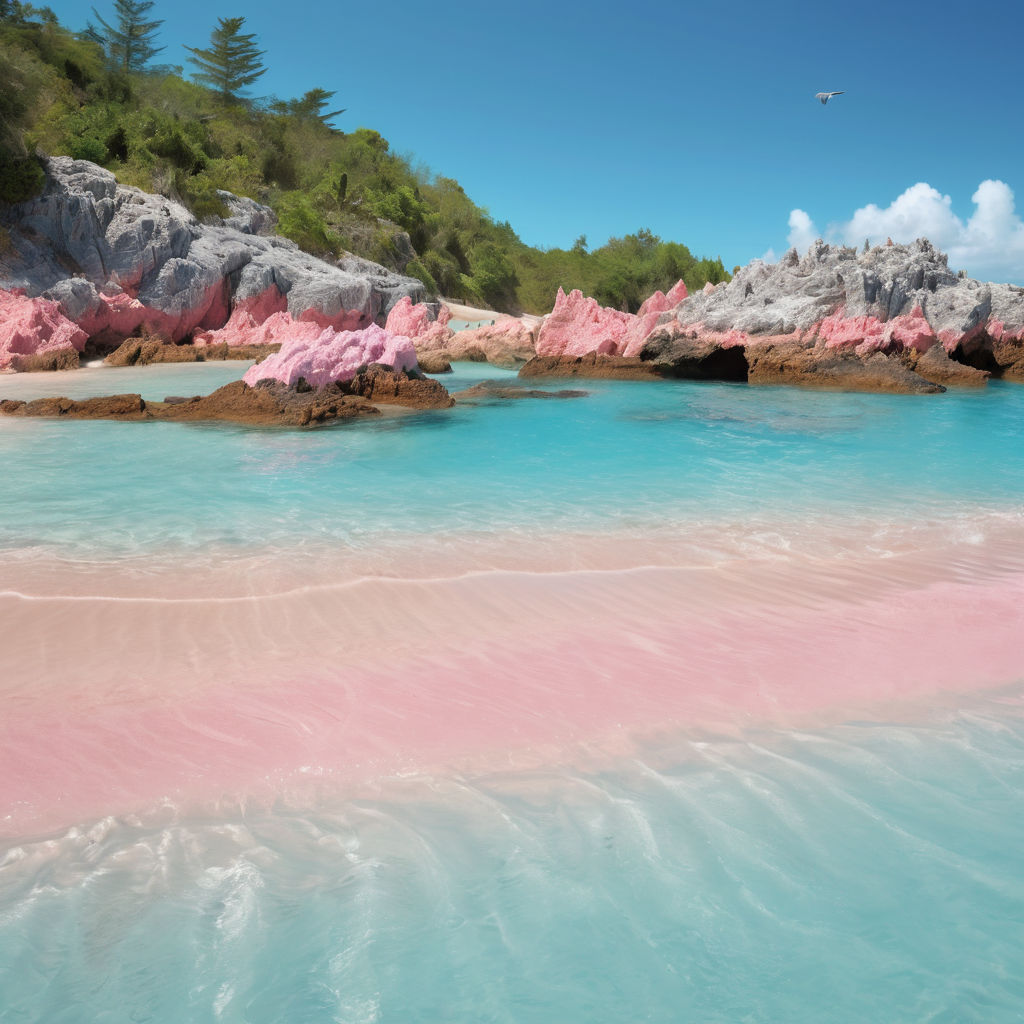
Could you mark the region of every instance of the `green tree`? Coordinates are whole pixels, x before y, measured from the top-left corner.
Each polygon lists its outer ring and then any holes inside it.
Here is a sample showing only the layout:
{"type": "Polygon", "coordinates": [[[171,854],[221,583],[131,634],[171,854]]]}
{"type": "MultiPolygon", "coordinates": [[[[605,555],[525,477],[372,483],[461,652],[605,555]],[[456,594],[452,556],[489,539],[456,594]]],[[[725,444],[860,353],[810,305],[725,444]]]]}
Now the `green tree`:
{"type": "Polygon", "coordinates": [[[163,20],[145,20],[155,4],[153,0],[114,0],[116,26],[110,24],[92,7],[93,13],[100,25],[99,30],[89,25],[86,31],[88,36],[102,45],[110,65],[125,73],[138,72],[158,53],[165,48],[153,46],[158,27],[163,24],[163,20]]]}
{"type": "Polygon", "coordinates": [[[218,26],[211,32],[211,44],[209,49],[185,47],[193,56],[187,59],[200,70],[192,73],[192,78],[216,91],[224,103],[237,102],[252,84],[267,71],[260,58],[266,53],[257,48],[254,34],[241,33],[241,29],[245,21],[244,17],[218,18],[218,26]]]}
{"type": "Polygon", "coordinates": [[[318,122],[328,127],[331,120],[341,114],[346,112],[345,108],[332,111],[325,111],[331,99],[335,95],[335,91],[328,91],[318,87],[306,92],[301,98],[275,102],[272,107],[275,113],[292,116],[303,122],[318,122]]]}

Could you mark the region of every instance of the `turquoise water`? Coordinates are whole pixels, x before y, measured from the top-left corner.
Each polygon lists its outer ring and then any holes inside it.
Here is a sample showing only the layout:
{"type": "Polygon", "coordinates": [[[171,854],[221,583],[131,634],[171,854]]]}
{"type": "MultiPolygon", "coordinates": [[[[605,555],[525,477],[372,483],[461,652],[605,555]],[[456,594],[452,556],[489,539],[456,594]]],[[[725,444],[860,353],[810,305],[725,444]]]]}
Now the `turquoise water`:
{"type": "MultiPolygon", "coordinates": [[[[310,797],[241,804],[228,794],[203,818],[163,801],[50,833],[0,839],[0,1021],[539,1022],[1014,1022],[1024,1021],[1024,707],[1018,686],[869,720],[854,712],[833,726],[752,726],[740,735],[674,731],[584,766],[385,777],[355,793],[326,783],[310,797]]],[[[31,558],[97,565],[115,578],[125,560],[171,566],[250,552],[286,563],[303,550],[384,552],[413,538],[423,549],[463,553],[481,535],[527,556],[543,537],[645,539],[656,547],[689,535],[712,547],[742,536],[731,556],[829,551],[875,559],[887,544],[963,543],[965,575],[996,523],[1017,530],[1024,501],[1024,388],[1006,385],[926,397],[844,395],[690,383],[571,382],[586,398],[491,403],[307,432],[200,425],[0,421],[0,557],[9,579],[31,558]]],[[[241,376],[244,363],[62,376],[63,393],[190,394],[241,376]]],[[[467,363],[444,381],[451,389],[511,374],[467,363]]],[[[42,395],[47,380],[0,378],[0,398],[42,395]]],[[[950,629],[970,629],[959,609],[950,609],[950,629]]],[[[46,657],[75,658],[56,638],[46,657]]]]}
{"type": "Polygon", "coordinates": [[[627,763],[603,774],[502,776],[397,782],[384,795],[301,811],[292,809],[150,825],[109,819],[50,842],[23,843],[7,853],[0,875],[0,972],[5,1021],[500,1021],[504,1022],[739,1021],[834,1022],[891,1021],[1008,1022],[1021,1020],[1024,889],[1019,857],[1024,841],[1024,719],[994,704],[925,726],[850,725],[824,732],[753,736],[744,742],[680,742],[668,764],[627,763]]]}
{"type": "MultiPolygon", "coordinates": [[[[943,518],[980,509],[1017,512],[1024,494],[1024,390],[1010,384],[935,396],[842,395],[695,383],[574,382],[589,393],[581,399],[499,402],[306,432],[215,425],[88,423],[0,420],[0,463],[6,468],[0,548],[57,547],[65,557],[166,552],[319,543],[360,547],[394,536],[554,530],[664,530],[701,522],[741,521],[775,528],[802,519],[943,518]]],[[[188,366],[187,388],[174,367],[131,371],[106,371],[92,389],[149,390],[149,398],[201,389],[203,375],[218,385],[245,368],[188,366]]],[[[461,364],[459,375],[446,381],[452,391],[484,377],[513,379],[515,375],[477,364],[461,364]]],[[[0,381],[0,397],[19,397],[17,377],[0,381]]]]}

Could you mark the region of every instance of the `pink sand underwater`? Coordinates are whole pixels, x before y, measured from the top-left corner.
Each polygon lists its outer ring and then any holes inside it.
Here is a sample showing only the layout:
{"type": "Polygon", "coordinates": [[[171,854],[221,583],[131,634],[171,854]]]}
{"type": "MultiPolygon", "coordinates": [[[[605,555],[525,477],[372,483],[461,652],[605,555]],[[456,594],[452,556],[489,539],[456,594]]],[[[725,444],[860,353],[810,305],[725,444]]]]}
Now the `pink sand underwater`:
{"type": "Polygon", "coordinates": [[[647,550],[626,551],[590,542],[585,569],[537,565],[528,550],[499,558],[493,571],[399,576],[397,564],[365,576],[340,563],[317,572],[239,580],[165,569],[155,577],[86,572],[70,578],[49,566],[4,570],[0,580],[0,619],[6,624],[0,752],[0,834],[23,834],[167,801],[199,808],[218,798],[267,799],[327,778],[354,786],[399,773],[522,767],[630,749],[637,737],[674,729],[735,733],[751,725],[823,723],[852,714],[886,717],[941,694],[1015,685],[1023,676],[1024,572],[1011,544],[967,574],[949,550],[917,551],[859,562],[840,559],[738,560],[715,564],[646,563],[647,550]]]}

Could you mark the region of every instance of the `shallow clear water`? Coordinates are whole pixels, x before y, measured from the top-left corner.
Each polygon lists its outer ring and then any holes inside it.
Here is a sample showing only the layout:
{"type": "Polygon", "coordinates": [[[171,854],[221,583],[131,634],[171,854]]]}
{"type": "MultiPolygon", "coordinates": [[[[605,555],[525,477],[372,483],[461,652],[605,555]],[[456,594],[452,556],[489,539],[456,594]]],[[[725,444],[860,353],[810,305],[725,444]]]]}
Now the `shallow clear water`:
{"type": "MultiPolygon", "coordinates": [[[[197,425],[0,421],[0,615],[7,628],[0,664],[0,1021],[851,1021],[1024,1021],[1024,658],[1018,651],[1024,620],[1024,387],[920,397],[846,395],[728,385],[572,382],[586,398],[489,403],[305,433],[197,425]]],[[[62,376],[64,394],[139,391],[149,398],[205,391],[243,373],[244,363],[62,376]]],[[[48,394],[41,376],[0,379],[0,398],[48,394]]],[[[460,364],[447,387],[512,376],[482,365],[460,364]]]]}
{"type": "MultiPolygon", "coordinates": [[[[307,432],[214,425],[0,420],[0,463],[6,468],[0,549],[56,545],[64,555],[163,553],[165,549],[325,543],[359,547],[393,537],[484,532],[649,530],[727,521],[777,528],[827,516],[846,521],[972,517],[981,509],[1015,514],[1024,495],[1024,390],[1008,384],[936,397],[851,395],[680,382],[574,382],[589,393],[576,399],[499,402],[307,432]]],[[[200,389],[204,373],[216,384],[245,367],[188,366],[187,389],[176,366],[99,372],[92,388],[141,388],[155,395],[200,389]]],[[[477,364],[460,364],[460,375],[446,381],[451,391],[485,377],[513,379],[515,375],[477,364]]],[[[0,381],[0,395],[18,397],[19,378],[0,381]]]]}

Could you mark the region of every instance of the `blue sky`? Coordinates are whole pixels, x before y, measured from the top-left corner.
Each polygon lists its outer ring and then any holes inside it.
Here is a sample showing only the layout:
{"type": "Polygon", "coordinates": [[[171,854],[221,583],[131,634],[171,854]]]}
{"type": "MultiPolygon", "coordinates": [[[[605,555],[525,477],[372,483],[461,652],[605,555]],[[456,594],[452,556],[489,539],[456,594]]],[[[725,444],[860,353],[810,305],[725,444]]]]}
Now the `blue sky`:
{"type": "MultiPolygon", "coordinates": [[[[415,162],[458,180],[473,199],[532,245],[569,247],[583,233],[592,246],[642,227],[734,266],[822,235],[835,241],[906,240],[926,232],[973,276],[1024,283],[1024,224],[1012,206],[1015,193],[1024,208],[1024,81],[1019,62],[1024,15],[1016,4],[992,2],[855,4],[735,2],[693,6],[667,0],[635,0],[631,3],[523,0],[513,5],[392,0],[387,5],[268,0],[159,0],[153,14],[164,19],[161,61],[186,63],[184,44],[206,46],[217,17],[242,15],[266,52],[268,71],[253,92],[289,98],[316,86],[336,90],[342,130],[373,127],[415,162]],[[824,108],[813,96],[821,90],[845,90],[824,108]]],[[[69,28],[85,27],[90,5],[79,0],[51,0],[50,5],[69,28]]],[[[101,0],[94,6],[110,20],[113,0],[101,0]]]]}

